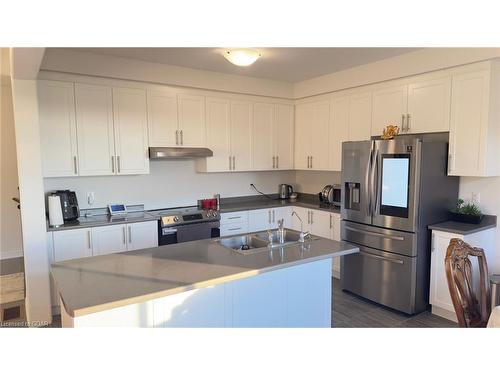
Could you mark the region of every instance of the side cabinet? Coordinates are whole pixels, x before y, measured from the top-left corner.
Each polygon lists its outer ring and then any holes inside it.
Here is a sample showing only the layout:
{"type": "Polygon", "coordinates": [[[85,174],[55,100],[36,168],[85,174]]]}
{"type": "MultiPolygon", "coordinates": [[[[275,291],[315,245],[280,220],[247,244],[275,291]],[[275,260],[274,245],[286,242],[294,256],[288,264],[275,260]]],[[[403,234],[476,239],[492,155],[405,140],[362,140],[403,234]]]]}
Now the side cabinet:
{"type": "Polygon", "coordinates": [[[127,224],[127,250],[136,250],[145,248],[158,247],[158,226],[157,221],[148,221],[146,222],[142,222],[127,224]]]}
{"type": "Polygon", "coordinates": [[[59,262],[61,261],[92,256],[92,234],[90,228],[82,228],[84,229],[61,230],[52,233],[53,239],[53,258],[54,262],[59,262]]]}
{"type": "MultiPolygon", "coordinates": [[[[432,306],[432,313],[457,322],[457,320],[449,292],[444,263],[447,248],[451,239],[456,238],[460,239],[475,247],[479,247],[484,249],[487,260],[490,264],[494,261],[495,238],[495,229],[491,229],[465,236],[463,235],[433,230],[432,235],[431,269],[430,282],[430,303],[432,306]]],[[[473,263],[473,275],[478,275],[477,263],[473,263]]]]}
{"type": "Polygon", "coordinates": [[[248,223],[248,211],[237,211],[239,212],[222,213],[220,223],[220,232],[221,236],[225,236],[241,234],[249,232],[248,223]]]}

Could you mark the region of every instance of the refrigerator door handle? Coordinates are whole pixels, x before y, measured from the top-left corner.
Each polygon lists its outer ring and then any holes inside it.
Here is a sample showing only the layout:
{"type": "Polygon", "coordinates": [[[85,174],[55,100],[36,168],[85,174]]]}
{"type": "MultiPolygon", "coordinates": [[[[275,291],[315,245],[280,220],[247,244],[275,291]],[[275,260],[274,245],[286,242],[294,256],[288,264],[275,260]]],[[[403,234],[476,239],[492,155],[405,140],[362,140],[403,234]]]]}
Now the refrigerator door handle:
{"type": "Polygon", "coordinates": [[[379,202],[379,182],[378,184],[379,164],[378,160],[379,152],[376,148],[373,152],[373,156],[371,170],[371,182],[370,180],[371,194],[370,201],[372,205],[372,215],[377,215],[379,208],[378,206],[379,202]]]}
{"type": "Polygon", "coordinates": [[[372,188],[370,184],[371,167],[373,150],[370,150],[370,154],[368,158],[368,161],[365,173],[364,191],[364,195],[366,203],[366,215],[368,216],[372,216],[371,203],[371,192],[372,188]]]}

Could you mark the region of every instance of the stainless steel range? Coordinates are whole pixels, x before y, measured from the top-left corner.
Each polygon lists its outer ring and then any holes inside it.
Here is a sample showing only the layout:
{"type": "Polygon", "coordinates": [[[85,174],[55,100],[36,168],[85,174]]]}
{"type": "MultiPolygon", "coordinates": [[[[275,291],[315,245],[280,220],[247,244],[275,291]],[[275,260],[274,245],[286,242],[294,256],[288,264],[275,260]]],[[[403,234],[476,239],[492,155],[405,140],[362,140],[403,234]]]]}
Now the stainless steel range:
{"type": "Polygon", "coordinates": [[[158,217],[158,241],[159,245],[165,245],[202,239],[220,237],[220,213],[216,210],[206,210],[200,209],[196,206],[190,206],[188,207],[182,207],[152,211],[150,213],[158,217]]]}

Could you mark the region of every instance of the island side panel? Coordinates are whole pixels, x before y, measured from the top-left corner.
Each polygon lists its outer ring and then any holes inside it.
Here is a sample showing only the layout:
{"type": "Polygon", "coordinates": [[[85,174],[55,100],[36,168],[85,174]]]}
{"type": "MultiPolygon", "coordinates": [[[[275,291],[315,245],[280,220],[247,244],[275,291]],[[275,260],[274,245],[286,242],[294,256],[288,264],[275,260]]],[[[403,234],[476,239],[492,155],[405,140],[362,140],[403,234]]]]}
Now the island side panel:
{"type": "MultiPolygon", "coordinates": [[[[153,300],[142,303],[128,305],[111,309],[97,313],[93,313],[72,318],[73,327],[77,328],[84,327],[133,327],[144,328],[153,327],[153,300]]],[[[66,327],[64,320],[62,318],[62,326],[66,327]]]]}

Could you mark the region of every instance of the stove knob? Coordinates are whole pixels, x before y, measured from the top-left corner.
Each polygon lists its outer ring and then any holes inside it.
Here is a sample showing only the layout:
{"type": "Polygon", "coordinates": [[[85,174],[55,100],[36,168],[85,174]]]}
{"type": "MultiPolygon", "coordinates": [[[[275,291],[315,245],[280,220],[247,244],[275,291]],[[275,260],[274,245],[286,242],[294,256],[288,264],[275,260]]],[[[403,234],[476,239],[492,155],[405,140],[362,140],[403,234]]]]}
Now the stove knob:
{"type": "Polygon", "coordinates": [[[173,219],[174,222],[178,222],[179,221],[179,217],[175,216],[173,219]]]}
{"type": "Polygon", "coordinates": [[[211,218],[209,217],[214,217],[214,216],[213,212],[209,211],[207,214],[208,217],[211,218]]]}

